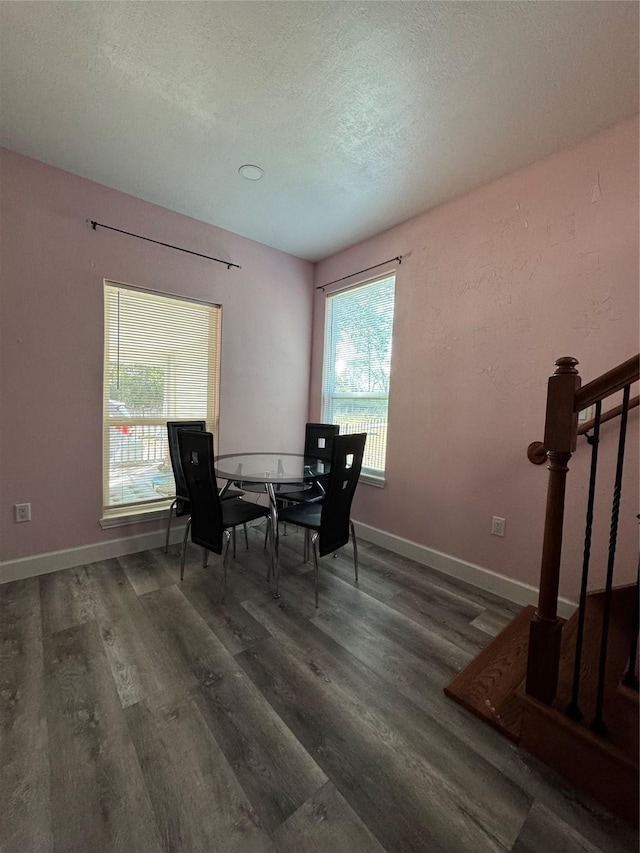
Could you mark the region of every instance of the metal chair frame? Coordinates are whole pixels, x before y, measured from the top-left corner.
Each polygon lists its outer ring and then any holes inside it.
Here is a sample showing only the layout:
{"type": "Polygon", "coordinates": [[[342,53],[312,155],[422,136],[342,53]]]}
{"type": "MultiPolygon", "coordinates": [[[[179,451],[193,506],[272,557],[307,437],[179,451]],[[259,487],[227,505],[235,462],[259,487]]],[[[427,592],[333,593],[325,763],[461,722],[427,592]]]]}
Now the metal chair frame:
{"type": "MultiPolygon", "coordinates": [[[[305,529],[304,562],[308,561],[310,544],[313,549],[314,560],[315,606],[319,606],[319,557],[325,556],[352,541],[356,584],[358,580],[358,552],[354,524],[350,517],[351,504],[360,473],[366,440],[366,433],[336,436],[333,443],[331,463],[325,498],[322,504],[296,504],[280,511],[279,520],[297,525],[305,529]]],[[[279,594],[279,554],[276,540],[276,598],[279,594]]]]}
{"type": "MultiPolygon", "coordinates": [[[[223,583],[222,602],[225,600],[227,581],[227,567],[229,547],[233,538],[235,558],[235,527],[242,522],[247,535],[246,522],[260,518],[266,518],[270,527],[270,509],[237,498],[226,501],[221,498],[217,484],[213,459],[213,437],[211,433],[199,430],[179,430],[178,435],[179,450],[192,513],[187,522],[182,544],[180,572],[180,581],[184,578],[187,543],[191,532],[193,542],[203,548],[203,568],[207,567],[209,550],[223,555],[223,583]],[[196,465],[202,476],[191,475],[191,469],[184,470],[185,465],[196,465]],[[198,530],[194,539],[193,530],[194,514],[198,523],[198,530]],[[211,527],[207,520],[211,517],[211,527]]],[[[268,567],[267,580],[270,579],[273,555],[268,567]]]]}
{"type": "Polygon", "coordinates": [[[167,421],[168,447],[176,488],[176,494],[170,505],[168,515],[165,542],[165,553],[168,553],[172,518],[172,514],[175,509],[175,516],[179,516],[177,509],[179,500],[188,505],[189,499],[186,493],[186,485],[179,454],[177,434],[179,429],[185,429],[201,431],[206,431],[206,420],[192,420],[190,421],[167,421]]]}

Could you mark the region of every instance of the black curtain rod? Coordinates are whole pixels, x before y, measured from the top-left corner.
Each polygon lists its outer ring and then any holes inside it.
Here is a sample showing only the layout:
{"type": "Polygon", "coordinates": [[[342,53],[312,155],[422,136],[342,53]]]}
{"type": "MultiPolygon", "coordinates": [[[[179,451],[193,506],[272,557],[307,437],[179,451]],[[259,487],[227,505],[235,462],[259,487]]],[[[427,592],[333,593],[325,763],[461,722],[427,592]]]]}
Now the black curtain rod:
{"type": "Polygon", "coordinates": [[[110,226],[91,220],[87,220],[91,225],[94,231],[99,227],[107,229],[166,247],[174,249],[186,253],[224,264],[229,268],[233,267],[240,269],[242,267],[236,264],[179,247],[126,231],[110,226]]]}
{"type": "Polygon", "coordinates": [[[403,256],[397,256],[393,258],[359,271],[353,273],[325,284],[316,287],[316,290],[323,289],[331,285],[368,271],[372,270],[378,267],[386,265],[392,261],[396,261],[401,264],[403,256]]]}

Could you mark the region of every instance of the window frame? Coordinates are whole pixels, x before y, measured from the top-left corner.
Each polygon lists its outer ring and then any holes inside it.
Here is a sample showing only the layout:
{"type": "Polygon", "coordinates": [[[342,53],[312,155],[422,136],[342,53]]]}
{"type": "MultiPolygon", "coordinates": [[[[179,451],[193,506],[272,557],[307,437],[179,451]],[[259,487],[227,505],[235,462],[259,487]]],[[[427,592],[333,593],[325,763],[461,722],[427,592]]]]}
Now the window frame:
{"type": "Polygon", "coordinates": [[[155,427],[162,431],[163,437],[162,441],[166,443],[166,424],[168,420],[205,418],[208,430],[214,434],[214,440],[217,445],[219,422],[221,346],[222,340],[222,306],[218,303],[188,297],[178,294],[145,288],[105,278],[103,282],[103,330],[104,336],[102,406],[102,516],[99,522],[104,529],[137,521],[151,521],[165,517],[173,499],[173,495],[154,498],[149,500],[113,505],[109,501],[111,459],[110,454],[111,430],[122,424],[123,417],[113,416],[110,411],[109,344],[112,327],[112,317],[108,307],[109,289],[147,295],[160,303],[165,300],[202,306],[207,309],[210,331],[207,365],[207,398],[206,413],[183,416],[180,410],[175,408],[175,396],[169,413],[151,416],[128,416],[125,425],[134,428],[138,426],[155,427]]]}
{"type": "Polygon", "coordinates": [[[397,271],[393,268],[380,275],[354,284],[325,293],[321,396],[321,418],[323,422],[332,423],[339,422],[334,416],[330,417],[333,407],[328,401],[329,395],[332,400],[343,398],[348,399],[369,399],[386,400],[386,433],[384,447],[384,465],[382,469],[363,466],[359,481],[373,486],[384,487],[386,480],[388,445],[389,405],[392,391],[391,386],[396,293],[397,271]],[[332,333],[332,299],[344,296],[351,292],[374,286],[390,279],[393,279],[392,318],[389,340],[389,368],[387,392],[337,392],[329,389],[329,382],[334,387],[336,345],[332,333]]]}

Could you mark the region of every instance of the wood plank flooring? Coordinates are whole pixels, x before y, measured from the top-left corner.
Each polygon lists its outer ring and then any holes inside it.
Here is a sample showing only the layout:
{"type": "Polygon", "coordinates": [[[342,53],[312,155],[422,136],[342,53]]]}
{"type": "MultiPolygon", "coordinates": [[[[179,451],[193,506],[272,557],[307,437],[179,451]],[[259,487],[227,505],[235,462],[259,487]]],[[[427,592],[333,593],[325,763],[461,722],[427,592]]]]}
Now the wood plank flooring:
{"type": "Polygon", "coordinates": [[[314,608],[313,572],[302,560],[303,536],[294,529],[281,538],[281,599],[274,601],[267,582],[262,528],[250,530],[250,550],[238,543],[237,560],[230,560],[227,602],[222,605],[219,557],[202,570],[200,550],[190,548],[184,582],[180,584],[178,547],[113,559],[0,586],[0,852],[5,853],[136,853],[162,851],[212,853],[410,853],[414,851],[637,852],[638,835],[443,694],[443,689],[518,611],[518,607],[365,542],[360,542],[360,582],[355,586],[350,548],[322,561],[320,607],[314,608]]]}

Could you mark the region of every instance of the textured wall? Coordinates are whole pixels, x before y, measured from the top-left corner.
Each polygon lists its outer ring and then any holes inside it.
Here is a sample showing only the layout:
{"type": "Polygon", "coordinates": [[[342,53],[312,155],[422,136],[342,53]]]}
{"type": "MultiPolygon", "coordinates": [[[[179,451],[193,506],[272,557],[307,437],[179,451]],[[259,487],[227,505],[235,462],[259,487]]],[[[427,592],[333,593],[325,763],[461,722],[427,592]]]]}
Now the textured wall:
{"type": "MultiPolygon", "coordinates": [[[[364,242],[317,265],[318,285],[402,252],[406,258],[398,271],[387,484],[384,489],[360,485],[353,513],[358,520],[513,578],[537,585],[547,473],[526,460],[527,443],[543,437],[546,379],[558,355],[575,355],[585,382],[638,351],[638,122],[620,125],[364,242]],[[505,539],[489,535],[492,514],[507,518],[505,539]]],[[[221,451],[298,447],[307,412],[312,303],[311,264],[6,151],[0,151],[0,300],[0,561],[153,530],[149,524],[101,530],[102,278],[223,303],[221,451]],[[91,218],[243,264],[239,271],[104,231],[93,233],[84,220],[91,218]],[[13,520],[13,503],[31,501],[34,521],[17,526],[13,520]]],[[[588,462],[585,440],[571,462],[562,586],[563,594],[574,595],[580,560],[588,462]]],[[[627,522],[620,543],[619,569],[630,578],[637,562],[637,530],[632,518],[638,510],[638,410],[630,415],[630,451],[622,507],[627,522]]],[[[319,417],[324,299],[319,291],[315,300],[310,417],[319,417]]],[[[599,522],[594,585],[602,578],[609,520],[599,522]]],[[[615,426],[606,425],[603,455],[611,457],[615,426]]],[[[599,507],[608,512],[610,483],[599,496],[599,507]]]]}
{"type": "Polygon", "coordinates": [[[171,212],[5,150],[0,150],[1,205],[0,424],[0,561],[62,549],[154,530],[150,523],[104,531],[100,527],[102,483],[103,278],[157,290],[223,304],[220,427],[220,452],[254,449],[301,449],[307,412],[312,304],[313,265],[246,239],[171,212]],[[94,231],[85,223],[88,218],[242,265],[241,271],[104,230],[94,231]],[[15,524],[12,506],[19,501],[32,503],[32,523],[15,524]]]}
{"type": "MultiPolygon", "coordinates": [[[[399,254],[406,256],[397,274],[386,488],[360,485],[353,510],[357,520],[530,584],[538,583],[547,477],[546,467],[530,465],[524,453],[530,441],[543,439],[546,381],[558,356],[575,356],[584,383],[638,352],[638,127],[633,119],[357,245],[317,265],[316,281],[319,285],[399,254]],[[491,516],[506,517],[506,538],[490,536],[491,516]]],[[[570,470],[562,588],[565,595],[575,595],[583,538],[588,446],[582,438],[570,470]]],[[[622,510],[626,525],[620,540],[619,571],[631,580],[637,564],[638,460],[638,412],[630,414],[630,447],[622,510]]],[[[324,298],[318,290],[315,307],[311,413],[319,416],[324,298]]],[[[598,507],[603,511],[594,556],[594,585],[602,580],[611,498],[609,485],[599,494],[598,507]]],[[[610,457],[616,426],[606,425],[603,457],[610,457]]]]}

